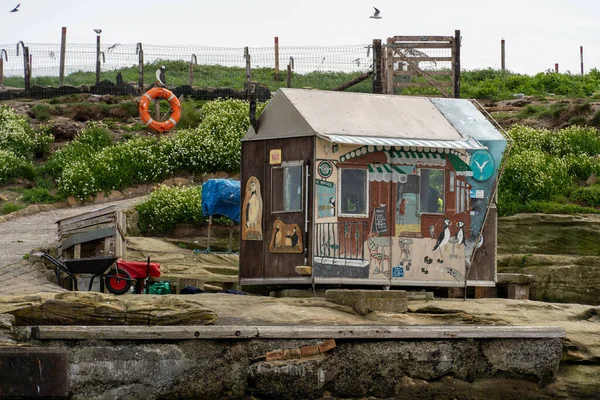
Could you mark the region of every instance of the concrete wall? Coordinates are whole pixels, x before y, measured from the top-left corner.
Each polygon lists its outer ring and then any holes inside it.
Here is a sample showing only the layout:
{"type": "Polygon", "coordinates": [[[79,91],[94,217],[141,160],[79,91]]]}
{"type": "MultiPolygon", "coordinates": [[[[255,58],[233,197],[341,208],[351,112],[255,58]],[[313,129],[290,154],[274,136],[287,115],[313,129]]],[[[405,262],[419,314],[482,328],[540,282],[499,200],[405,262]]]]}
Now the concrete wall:
{"type": "Polygon", "coordinates": [[[481,392],[482,398],[487,398],[486,391],[497,393],[504,387],[509,390],[525,387],[535,391],[555,380],[563,348],[560,339],[471,339],[467,340],[439,340],[375,341],[337,340],[337,347],[324,354],[296,359],[266,362],[265,355],[270,351],[319,344],[323,340],[194,340],[153,342],[149,341],[31,341],[30,344],[68,351],[68,388],[74,399],[146,398],[239,398],[248,395],[264,398],[318,398],[328,393],[335,397],[391,396],[410,393],[418,394],[429,393],[435,397],[457,395],[461,390],[472,395],[481,392]],[[488,389],[482,389],[481,382],[489,382],[488,389]]]}

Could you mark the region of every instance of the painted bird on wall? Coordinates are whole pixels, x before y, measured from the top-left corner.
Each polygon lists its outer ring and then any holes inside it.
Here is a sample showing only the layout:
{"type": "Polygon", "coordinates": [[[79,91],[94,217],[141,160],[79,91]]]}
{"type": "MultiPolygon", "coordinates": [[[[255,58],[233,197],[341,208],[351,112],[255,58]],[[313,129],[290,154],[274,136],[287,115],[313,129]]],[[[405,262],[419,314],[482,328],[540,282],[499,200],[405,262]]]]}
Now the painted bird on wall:
{"type": "Polygon", "coordinates": [[[443,263],[442,249],[440,248],[444,247],[449,241],[451,236],[449,225],[450,227],[450,221],[447,217],[445,220],[444,218],[444,227],[442,231],[438,237],[436,244],[432,251],[434,251],[439,249],[440,254],[440,258],[436,260],[439,264],[443,263]]]}

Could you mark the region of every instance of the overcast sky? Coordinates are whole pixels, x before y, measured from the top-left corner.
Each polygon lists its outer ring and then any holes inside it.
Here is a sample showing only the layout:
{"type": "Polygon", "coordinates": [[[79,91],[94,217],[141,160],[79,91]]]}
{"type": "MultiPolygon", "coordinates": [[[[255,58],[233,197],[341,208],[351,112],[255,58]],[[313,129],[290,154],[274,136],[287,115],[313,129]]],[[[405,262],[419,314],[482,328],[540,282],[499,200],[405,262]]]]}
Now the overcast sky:
{"type": "Polygon", "coordinates": [[[72,43],[92,43],[96,40],[92,28],[102,28],[102,43],[189,44],[230,47],[272,47],[274,36],[279,36],[280,46],[308,46],[354,44],[368,44],[375,38],[385,39],[394,35],[436,35],[453,36],[455,29],[460,29],[463,38],[462,55],[462,69],[500,68],[500,40],[506,39],[506,67],[514,72],[532,74],[553,68],[559,62],[561,72],[569,70],[574,73],[580,72],[579,46],[584,46],[585,71],[600,66],[600,0],[509,0],[499,1],[471,0],[377,1],[277,0],[237,0],[217,1],[195,0],[121,0],[0,0],[0,43],[11,44],[22,40],[26,43],[59,43],[62,25],[68,27],[68,41],[72,43]],[[380,9],[382,20],[369,19],[374,6],[380,9]],[[20,12],[8,13],[20,1],[20,12]]]}

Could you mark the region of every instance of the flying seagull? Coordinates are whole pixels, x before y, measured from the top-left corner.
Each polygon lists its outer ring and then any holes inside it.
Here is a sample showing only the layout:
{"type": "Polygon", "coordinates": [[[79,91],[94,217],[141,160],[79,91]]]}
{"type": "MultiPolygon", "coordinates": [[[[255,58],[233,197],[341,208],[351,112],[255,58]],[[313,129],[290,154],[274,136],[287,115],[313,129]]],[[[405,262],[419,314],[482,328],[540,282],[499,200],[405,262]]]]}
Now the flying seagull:
{"type": "Polygon", "coordinates": [[[372,17],[371,15],[370,18],[377,19],[381,19],[380,15],[379,17],[380,11],[375,7],[373,7],[375,11],[372,17]]]}
{"type": "Polygon", "coordinates": [[[19,11],[20,4],[19,2],[15,8],[10,11],[12,13],[19,11]]]}
{"type": "Polygon", "coordinates": [[[97,33],[99,35],[101,34],[102,30],[100,29],[93,29],[95,33],[97,33]]]}

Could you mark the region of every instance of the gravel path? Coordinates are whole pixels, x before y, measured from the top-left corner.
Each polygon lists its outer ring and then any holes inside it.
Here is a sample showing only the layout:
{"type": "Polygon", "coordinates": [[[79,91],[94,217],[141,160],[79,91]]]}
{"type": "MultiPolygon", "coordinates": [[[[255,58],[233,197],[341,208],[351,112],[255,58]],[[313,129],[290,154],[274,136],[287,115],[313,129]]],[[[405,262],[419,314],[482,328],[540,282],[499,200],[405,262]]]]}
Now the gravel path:
{"type": "Polygon", "coordinates": [[[22,260],[23,255],[28,253],[35,248],[50,246],[57,244],[57,229],[56,222],[61,219],[81,214],[97,209],[106,207],[112,205],[117,205],[117,209],[126,209],[144,200],[147,196],[143,196],[128,199],[79,207],[58,209],[16,219],[0,223],[0,271],[5,266],[16,263],[22,260]]]}

